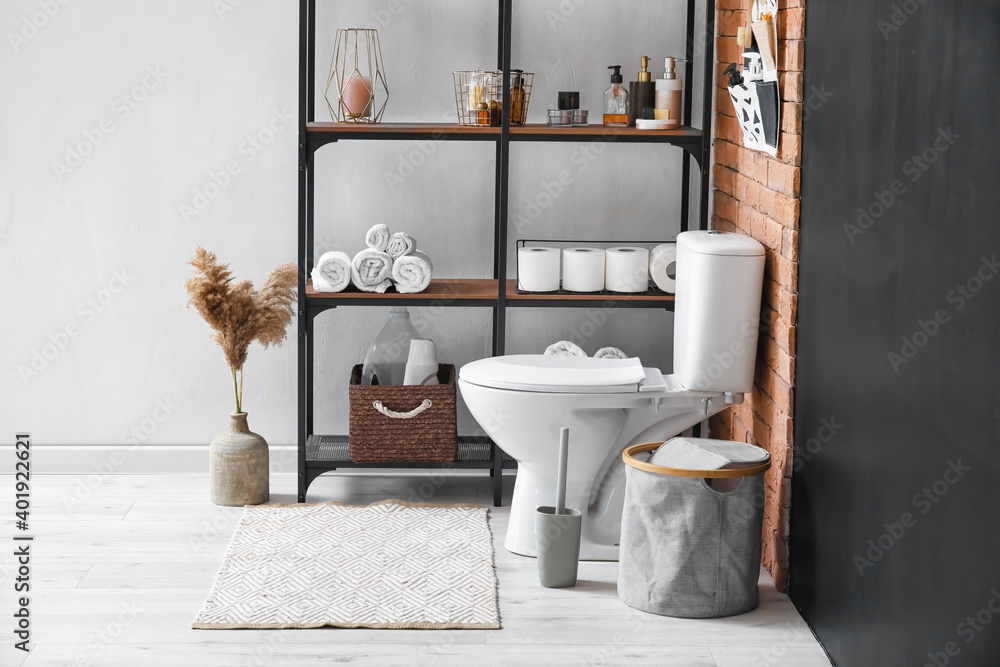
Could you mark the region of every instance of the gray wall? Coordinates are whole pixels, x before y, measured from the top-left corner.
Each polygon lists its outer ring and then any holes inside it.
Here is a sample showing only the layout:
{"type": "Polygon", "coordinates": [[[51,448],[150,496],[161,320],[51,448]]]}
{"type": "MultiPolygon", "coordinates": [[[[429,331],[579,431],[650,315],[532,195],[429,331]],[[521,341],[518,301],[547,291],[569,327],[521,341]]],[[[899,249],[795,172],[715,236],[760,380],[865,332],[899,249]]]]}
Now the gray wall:
{"type": "MultiPolygon", "coordinates": [[[[296,257],[296,136],[297,74],[297,3],[256,0],[105,0],[64,4],[49,18],[34,0],[11,0],[0,7],[5,44],[0,50],[0,86],[8,94],[0,110],[0,271],[5,310],[0,330],[0,422],[30,429],[39,444],[115,444],[135,441],[130,429],[141,428],[141,444],[205,444],[222,428],[233,403],[228,370],[204,323],[183,305],[187,263],[198,243],[216,251],[240,276],[260,281],[271,266],[296,257]],[[221,188],[212,180],[230,163],[240,171],[221,188]],[[66,171],[67,154],[92,140],[84,156],[66,171]]],[[[365,229],[377,221],[414,234],[442,277],[492,277],[493,147],[442,142],[393,190],[385,177],[414,162],[415,143],[343,143],[318,153],[317,240],[321,249],[360,250],[365,229]]],[[[570,170],[573,183],[520,234],[545,238],[670,239],[677,234],[681,150],[667,147],[614,145],[591,160],[572,145],[531,145],[512,147],[511,214],[521,213],[562,170],[570,170]]],[[[683,1],[589,2],[515,2],[515,65],[538,73],[529,119],[542,122],[559,89],[578,89],[593,118],[599,120],[608,64],[622,64],[628,80],[635,76],[641,54],[652,56],[654,76],[662,76],[662,58],[685,51],[683,1]]],[[[377,0],[373,2],[320,2],[319,81],[324,85],[336,27],[379,27],[391,96],[385,121],[453,120],[452,69],[496,66],[497,7],[493,2],[377,0]]],[[[385,319],[385,309],[343,309],[320,317],[316,427],[327,432],[347,432],[347,369],[359,360],[385,319]]],[[[273,444],[295,442],[295,339],[278,350],[250,349],[244,401],[253,427],[273,444]]],[[[611,343],[669,369],[672,319],[665,312],[616,312],[585,346],[590,352],[611,343]]],[[[461,364],[490,353],[487,311],[453,309],[441,314],[415,312],[423,333],[439,342],[442,360],[461,364]]],[[[514,312],[508,330],[509,351],[539,351],[589,320],[587,310],[514,312]]],[[[461,429],[474,426],[465,412],[461,429]]]]}
{"type": "Polygon", "coordinates": [[[1000,508],[996,493],[1000,459],[1000,228],[997,204],[1000,88],[994,71],[1000,52],[998,2],[879,2],[850,4],[812,3],[807,12],[806,70],[807,116],[805,121],[796,405],[795,463],[791,512],[790,595],[838,665],[950,665],[974,667],[1000,664],[1000,508]]]}

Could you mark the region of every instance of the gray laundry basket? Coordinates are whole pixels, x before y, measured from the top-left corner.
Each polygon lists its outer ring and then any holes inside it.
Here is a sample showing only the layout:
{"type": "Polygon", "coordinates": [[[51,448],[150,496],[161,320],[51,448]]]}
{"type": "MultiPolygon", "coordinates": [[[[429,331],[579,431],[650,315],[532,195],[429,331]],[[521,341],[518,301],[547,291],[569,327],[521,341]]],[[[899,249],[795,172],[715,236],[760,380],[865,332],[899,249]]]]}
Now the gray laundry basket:
{"type": "Polygon", "coordinates": [[[761,448],[744,443],[692,438],[675,438],[665,443],[648,443],[631,446],[623,452],[627,478],[621,539],[618,593],[621,600],[632,607],[655,614],[691,618],[725,617],[749,611],[757,607],[764,491],[763,474],[770,466],[770,455],[761,448]],[[657,451],[646,460],[649,451],[657,451]]]}

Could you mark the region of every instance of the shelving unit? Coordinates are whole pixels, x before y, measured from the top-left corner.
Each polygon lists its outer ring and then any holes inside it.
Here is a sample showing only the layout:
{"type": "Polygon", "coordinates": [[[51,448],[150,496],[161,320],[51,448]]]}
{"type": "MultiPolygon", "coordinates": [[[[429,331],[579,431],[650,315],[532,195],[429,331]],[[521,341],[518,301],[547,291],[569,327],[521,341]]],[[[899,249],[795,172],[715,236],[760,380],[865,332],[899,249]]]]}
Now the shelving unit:
{"type": "MultiPolygon", "coordinates": [[[[509,151],[511,142],[587,142],[603,136],[608,142],[664,144],[681,148],[680,231],[689,229],[689,203],[692,193],[691,162],[698,168],[699,215],[696,228],[707,228],[711,134],[691,126],[693,78],[694,72],[692,46],[701,42],[695,35],[696,0],[687,0],[686,32],[688,49],[684,80],[683,126],[671,131],[642,131],[631,128],[606,128],[600,125],[554,129],[543,124],[510,125],[510,92],[512,0],[498,0],[498,69],[504,73],[501,126],[466,126],[455,123],[398,123],[358,124],[315,121],[316,83],[316,0],[300,0],[300,47],[298,234],[299,292],[298,347],[298,500],[305,503],[308,487],[320,474],[340,469],[377,468],[385,469],[430,468],[489,470],[493,478],[494,504],[501,505],[502,471],[517,464],[486,437],[459,436],[455,463],[356,463],[349,460],[347,436],[314,434],[314,335],[317,314],[335,308],[397,305],[491,309],[492,317],[492,355],[505,353],[506,309],[530,307],[557,308],[587,307],[612,302],[616,307],[673,309],[674,297],[657,292],[634,294],[519,294],[507,268],[509,151]],[[494,141],[496,148],[496,174],[494,212],[494,277],[490,279],[435,278],[428,289],[420,294],[366,293],[353,289],[335,294],[314,292],[309,275],[314,265],[315,155],[320,148],[334,142],[368,140],[494,141]]],[[[715,0],[703,0],[706,16],[703,61],[703,101],[702,128],[711,128],[715,0]]]]}

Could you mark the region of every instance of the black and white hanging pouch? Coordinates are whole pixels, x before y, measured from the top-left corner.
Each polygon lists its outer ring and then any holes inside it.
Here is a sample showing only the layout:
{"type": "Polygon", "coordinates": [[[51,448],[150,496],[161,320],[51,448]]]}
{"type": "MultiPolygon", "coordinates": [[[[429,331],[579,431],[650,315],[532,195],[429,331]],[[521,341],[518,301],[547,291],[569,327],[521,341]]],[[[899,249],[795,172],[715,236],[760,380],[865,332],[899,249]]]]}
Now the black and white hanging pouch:
{"type": "Polygon", "coordinates": [[[728,88],[742,132],[744,146],[776,156],[780,131],[780,101],[777,76],[776,59],[777,36],[773,17],[777,14],[777,0],[760,0],[753,3],[751,9],[752,45],[745,49],[742,75],[733,63],[725,70],[729,78],[728,88]]]}

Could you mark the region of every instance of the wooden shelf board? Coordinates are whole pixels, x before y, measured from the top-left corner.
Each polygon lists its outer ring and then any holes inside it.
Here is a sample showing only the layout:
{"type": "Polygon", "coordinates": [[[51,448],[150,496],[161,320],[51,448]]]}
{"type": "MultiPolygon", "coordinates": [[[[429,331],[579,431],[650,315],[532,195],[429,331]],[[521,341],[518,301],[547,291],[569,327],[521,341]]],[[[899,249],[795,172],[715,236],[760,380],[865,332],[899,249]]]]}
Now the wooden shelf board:
{"type": "Polygon", "coordinates": [[[351,284],[346,291],[335,293],[315,292],[311,278],[307,282],[306,293],[307,299],[319,301],[330,300],[343,301],[381,299],[396,301],[442,301],[445,305],[449,301],[468,301],[472,300],[497,301],[498,297],[497,281],[493,279],[433,279],[426,290],[418,293],[406,294],[396,292],[393,286],[388,292],[380,294],[360,291],[351,284]]]}
{"type": "Polygon", "coordinates": [[[657,304],[661,303],[665,306],[671,304],[675,299],[674,295],[657,292],[651,292],[631,294],[593,293],[518,293],[515,280],[507,280],[506,297],[512,306],[516,306],[518,301],[529,301],[536,302],[549,301],[554,305],[560,302],[602,302],[607,301],[657,304]]]}
{"type": "MultiPolygon", "coordinates": [[[[313,122],[307,124],[307,132],[318,139],[328,141],[339,139],[369,139],[382,140],[421,138],[494,141],[500,138],[501,128],[496,126],[476,126],[453,123],[390,123],[364,124],[329,122],[313,122]]],[[[665,143],[670,144],[699,144],[702,139],[702,131],[688,126],[682,126],[674,130],[638,130],[632,127],[606,128],[601,123],[577,127],[551,127],[542,123],[530,123],[520,126],[511,126],[510,131],[510,141],[581,141],[604,137],[608,141],[665,143]]]]}
{"type": "Polygon", "coordinates": [[[500,127],[462,125],[458,123],[383,123],[373,124],[326,122],[313,122],[307,124],[307,132],[325,137],[352,138],[405,138],[410,135],[417,137],[431,136],[446,139],[452,137],[492,140],[500,137],[500,127]]]}
{"type": "Polygon", "coordinates": [[[618,140],[628,142],[643,141],[664,143],[687,144],[699,143],[702,138],[702,131],[688,126],[682,126],[674,130],[638,130],[633,127],[605,127],[601,124],[593,124],[577,127],[550,127],[546,124],[530,124],[510,127],[510,137],[512,141],[555,140],[574,141],[583,138],[605,137],[609,142],[618,140]]]}

